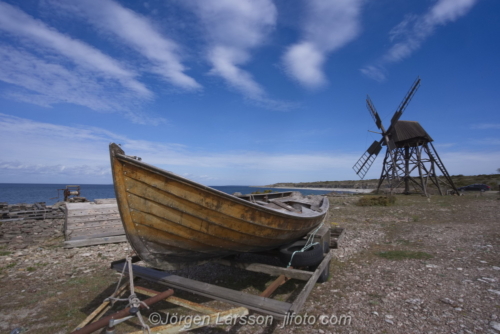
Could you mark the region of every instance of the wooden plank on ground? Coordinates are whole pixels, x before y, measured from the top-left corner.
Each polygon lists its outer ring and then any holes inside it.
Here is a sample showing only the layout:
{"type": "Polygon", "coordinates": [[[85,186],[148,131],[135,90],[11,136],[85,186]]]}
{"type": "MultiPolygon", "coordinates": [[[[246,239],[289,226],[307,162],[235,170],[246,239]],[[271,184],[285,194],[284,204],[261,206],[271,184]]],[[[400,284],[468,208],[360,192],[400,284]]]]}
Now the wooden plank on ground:
{"type": "Polygon", "coordinates": [[[214,262],[223,265],[237,268],[257,272],[264,273],[275,276],[284,275],[287,277],[306,281],[310,279],[313,274],[313,272],[295,269],[291,269],[278,267],[259,263],[247,263],[221,259],[213,261],[214,262]]]}
{"type": "Polygon", "coordinates": [[[67,229],[65,232],[66,240],[71,240],[78,236],[97,237],[108,235],[121,235],[125,234],[124,231],[123,226],[119,225],[104,225],[99,227],[84,228],[74,229],[67,229]]]}
{"type": "MultiPolygon", "coordinates": [[[[118,213],[118,210],[117,205],[113,205],[109,204],[110,206],[112,206],[107,208],[103,207],[99,207],[102,205],[95,205],[86,209],[69,209],[68,212],[68,216],[72,217],[77,216],[86,216],[100,214],[111,214],[118,213]]],[[[107,206],[108,204],[102,204],[104,205],[102,206],[107,206]]]]}
{"type": "Polygon", "coordinates": [[[77,247],[95,245],[102,243],[117,242],[126,241],[125,233],[118,210],[117,201],[113,199],[107,200],[100,201],[104,204],[88,203],[66,203],[65,227],[64,231],[66,242],[65,247],[77,247]],[[113,238],[123,236],[117,241],[113,238]]]}
{"type": "Polygon", "coordinates": [[[127,240],[125,235],[121,235],[119,236],[104,237],[98,238],[92,238],[80,240],[75,240],[65,241],[64,246],[66,248],[84,247],[85,246],[97,245],[109,243],[115,243],[126,242],[127,240]]]}
{"type": "Polygon", "coordinates": [[[121,221],[119,213],[109,213],[107,214],[99,214],[84,216],[75,216],[71,217],[71,223],[74,224],[85,223],[94,221],[98,223],[102,221],[109,220],[116,220],[121,221]]]}
{"type": "Polygon", "coordinates": [[[292,304],[290,308],[290,313],[298,313],[309,295],[317,280],[320,275],[327,266],[328,266],[333,255],[333,251],[331,249],[328,254],[324,258],[316,270],[297,297],[292,304]]]}
{"type": "Polygon", "coordinates": [[[93,201],[97,204],[116,204],[117,202],[116,198],[108,198],[106,199],[96,199],[93,201]]]}
{"type": "Polygon", "coordinates": [[[68,226],[68,229],[76,230],[80,229],[99,228],[97,227],[108,226],[118,226],[122,225],[121,220],[117,219],[112,219],[110,220],[104,220],[97,222],[92,221],[90,222],[81,222],[76,224],[72,223],[68,226]]]}
{"type": "Polygon", "coordinates": [[[86,234],[75,234],[77,235],[71,234],[71,235],[67,241],[79,240],[97,238],[101,238],[105,237],[112,236],[124,235],[122,231],[118,230],[113,230],[105,231],[101,233],[95,233],[97,232],[92,233],[90,232],[86,234]]]}

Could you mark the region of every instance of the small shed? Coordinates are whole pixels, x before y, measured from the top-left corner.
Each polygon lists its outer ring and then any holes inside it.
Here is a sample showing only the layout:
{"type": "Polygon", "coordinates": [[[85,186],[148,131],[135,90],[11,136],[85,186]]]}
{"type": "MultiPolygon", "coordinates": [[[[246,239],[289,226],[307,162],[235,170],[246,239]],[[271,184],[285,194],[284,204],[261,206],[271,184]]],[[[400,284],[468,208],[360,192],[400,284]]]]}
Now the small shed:
{"type": "Polygon", "coordinates": [[[66,203],[64,232],[65,238],[65,247],[69,248],[127,241],[121,220],[116,200],[117,199],[97,199],[93,202],[75,203],[66,203]]]}

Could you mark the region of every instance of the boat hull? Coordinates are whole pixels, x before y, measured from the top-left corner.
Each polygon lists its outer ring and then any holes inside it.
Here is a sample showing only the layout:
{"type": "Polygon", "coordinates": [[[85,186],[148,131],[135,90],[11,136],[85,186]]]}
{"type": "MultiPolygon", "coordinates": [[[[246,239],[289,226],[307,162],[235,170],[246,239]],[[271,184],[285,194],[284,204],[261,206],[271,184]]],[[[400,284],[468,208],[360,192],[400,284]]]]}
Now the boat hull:
{"type": "Polygon", "coordinates": [[[199,264],[212,259],[245,252],[258,252],[272,249],[302,237],[322,223],[328,211],[328,199],[323,197],[317,211],[305,210],[304,214],[288,211],[284,209],[274,210],[213,189],[126,156],[118,145],[110,144],[110,151],[114,185],[120,213],[128,241],[142,260],[159,269],[172,270],[199,264]]]}

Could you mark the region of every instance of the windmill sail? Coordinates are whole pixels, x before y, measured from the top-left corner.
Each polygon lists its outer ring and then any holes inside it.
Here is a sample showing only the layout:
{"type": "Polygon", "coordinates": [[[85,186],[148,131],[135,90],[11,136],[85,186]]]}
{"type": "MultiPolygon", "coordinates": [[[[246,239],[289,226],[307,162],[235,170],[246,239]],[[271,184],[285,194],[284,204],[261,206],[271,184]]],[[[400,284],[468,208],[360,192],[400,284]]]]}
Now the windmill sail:
{"type": "Polygon", "coordinates": [[[375,160],[382,148],[381,141],[374,141],[370,147],[367,150],[360,158],[353,167],[357,175],[362,179],[363,179],[366,174],[375,160]]]}
{"type": "Polygon", "coordinates": [[[379,129],[382,129],[382,123],[378,113],[375,108],[369,96],[367,96],[366,103],[367,107],[370,112],[370,113],[376,124],[379,129]]]}
{"type": "Polygon", "coordinates": [[[417,78],[408,92],[398,107],[397,110],[393,116],[391,120],[391,125],[389,129],[395,125],[395,124],[399,119],[408,105],[414,95],[418,89],[420,85],[420,81],[421,81],[419,77],[417,77],[417,78]]]}

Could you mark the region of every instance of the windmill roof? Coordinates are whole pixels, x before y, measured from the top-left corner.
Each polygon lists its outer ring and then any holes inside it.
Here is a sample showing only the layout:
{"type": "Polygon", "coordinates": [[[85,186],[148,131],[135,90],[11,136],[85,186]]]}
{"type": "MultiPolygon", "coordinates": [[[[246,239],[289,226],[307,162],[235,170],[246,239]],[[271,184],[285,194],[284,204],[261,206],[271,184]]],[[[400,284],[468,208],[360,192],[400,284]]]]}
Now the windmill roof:
{"type": "Polygon", "coordinates": [[[410,141],[424,140],[430,142],[434,141],[429,135],[417,121],[403,121],[399,120],[395,125],[391,133],[393,141],[398,144],[399,143],[410,141]]]}

